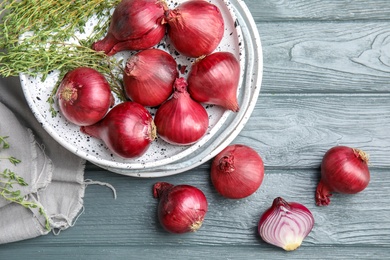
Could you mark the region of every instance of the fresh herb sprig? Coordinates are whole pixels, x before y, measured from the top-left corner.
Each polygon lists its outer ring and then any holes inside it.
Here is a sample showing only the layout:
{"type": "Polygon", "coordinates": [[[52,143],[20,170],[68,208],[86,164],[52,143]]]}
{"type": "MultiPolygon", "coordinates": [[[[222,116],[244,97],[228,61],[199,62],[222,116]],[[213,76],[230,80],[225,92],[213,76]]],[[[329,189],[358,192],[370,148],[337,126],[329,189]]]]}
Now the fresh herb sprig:
{"type": "MultiPolygon", "coordinates": [[[[17,76],[22,73],[35,77],[41,77],[43,82],[53,70],[60,70],[59,82],[67,71],[84,66],[93,68],[105,75],[110,84],[113,91],[121,99],[125,99],[119,75],[122,71],[118,61],[101,52],[97,52],[91,49],[91,45],[105,34],[109,23],[110,12],[121,0],[88,0],[68,1],[46,0],[23,0],[19,1],[5,0],[0,5],[0,50],[0,76],[6,77],[11,76],[17,76]],[[93,16],[99,21],[94,28],[93,33],[81,41],[75,35],[84,33],[85,25],[93,16]]],[[[50,104],[54,103],[53,95],[48,100],[50,104]]],[[[56,92],[57,83],[53,88],[53,94],[56,92]]]]}
{"type": "MultiPolygon", "coordinates": [[[[22,195],[20,190],[15,190],[13,185],[28,186],[28,185],[23,178],[19,176],[14,172],[9,169],[6,169],[2,171],[4,172],[0,172],[0,196],[7,200],[11,202],[16,203],[26,208],[37,208],[40,214],[45,217],[45,229],[49,231],[51,230],[49,218],[44,209],[42,205],[31,201],[26,200],[22,195]]],[[[0,136],[0,144],[2,149],[8,149],[10,146],[7,140],[8,136],[0,136]]],[[[5,160],[3,159],[9,160],[12,164],[16,165],[22,161],[12,156],[8,156],[10,157],[2,158],[0,156],[0,160],[5,160]]]]}

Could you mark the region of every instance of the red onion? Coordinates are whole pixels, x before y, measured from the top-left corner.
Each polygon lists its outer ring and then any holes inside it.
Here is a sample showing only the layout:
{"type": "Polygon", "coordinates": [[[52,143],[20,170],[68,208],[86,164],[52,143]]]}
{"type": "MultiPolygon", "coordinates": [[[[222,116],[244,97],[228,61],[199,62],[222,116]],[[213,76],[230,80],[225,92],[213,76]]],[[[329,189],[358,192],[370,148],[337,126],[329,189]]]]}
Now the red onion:
{"type": "Polygon", "coordinates": [[[58,104],[61,112],[66,119],[72,123],[81,126],[91,125],[102,119],[106,114],[109,109],[114,103],[114,99],[111,92],[110,85],[102,74],[92,68],[80,67],[68,72],[62,80],[56,94],[58,100],[58,104]]]}
{"type": "Polygon", "coordinates": [[[209,54],[216,49],[222,39],[224,32],[224,21],[221,13],[217,6],[203,0],[194,0],[184,2],[172,10],[166,11],[165,19],[168,24],[168,36],[176,50],[180,53],[189,57],[198,57],[209,54]]]}
{"type": "Polygon", "coordinates": [[[158,217],[161,224],[166,231],[173,233],[178,233],[195,232],[202,226],[208,207],[207,199],[202,191],[195,187],[188,185],[177,185],[175,186],[166,182],[157,182],[153,187],[153,197],[159,199],[158,210],[158,217]]]}
{"type": "Polygon", "coordinates": [[[177,66],[176,62],[172,56],[166,52],[158,49],[147,49],[149,50],[144,50],[134,55],[128,59],[123,77],[126,95],[132,100],[142,105],[151,107],[158,106],[169,98],[173,91],[173,84],[178,75],[177,66]]]}
{"type": "Polygon", "coordinates": [[[213,159],[211,167],[211,181],[218,193],[227,198],[235,199],[239,199],[247,197],[254,193],[260,186],[264,177],[264,165],[262,159],[256,151],[245,145],[236,144],[228,146],[224,149],[213,159]]]}
{"type": "Polygon", "coordinates": [[[263,240],[268,243],[282,248],[287,251],[295,250],[299,247],[304,239],[311,231],[314,225],[314,218],[310,210],[303,205],[295,202],[287,202],[280,197],[274,199],[272,206],[266,210],[259,220],[258,231],[263,240]]]}
{"type": "Polygon", "coordinates": [[[218,105],[230,110],[237,112],[239,109],[237,98],[237,92],[240,74],[240,66],[239,62],[233,54],[228,52],[216,52],[196,61],[192,67],[188,77],[188,91],[193,99],[199,102],[218,105]]]}
{"type": "Polygon", "coordinates": [[[368,186],[370,179],[370,173],[368,167],[368,162],[369,156],[364,151],[357,149],[344,146],[337,146],[328,150],[324,156],[321,165],[321,179],[317,187],[315,200],[318,206],[326,206],[330,204],[330,197],[334,191],[335,192],[346,194],[355,194],[364,190],[368,186]]]}
{"type": "Polygon", "coordinates": [[[188,145],[197,142],[206,132],[208,128],[209,120],[207,112],[203,106],[192,99],[186,90],[187,84],[186,80],[183,78],[179,78],[175,80],[173,97],[162,104],[157,111],[154,119],[157,129],[158,135],[164,140],[169,143],[179,145],[188,145]]]}
{"type": "Polygon", "coordinates": [[[156,136],[154,123],[151,114],[140,104],[128,101],[119,104],[112,108],[104,118],[94,125],[81,127],[82,132],[97,138],[102,139],[109,149],[114,153],[124,158],[135,158],[144,154],[156,136]]]}
{"type": "Polygon", "coordinates": [[[122,0],[115,9],[113,13],[107,35],[101,40],[93,44],[92,48],[97,51],[103,51],[108,55],[113,55],[120,51],[129,50],[138,50],[147,49],[155,45],[161,41],[165,34],[166,30],[166,25],[162,24],[162,21],[166,7],[165,3],[163,1],[155,0],[122,0]]]}

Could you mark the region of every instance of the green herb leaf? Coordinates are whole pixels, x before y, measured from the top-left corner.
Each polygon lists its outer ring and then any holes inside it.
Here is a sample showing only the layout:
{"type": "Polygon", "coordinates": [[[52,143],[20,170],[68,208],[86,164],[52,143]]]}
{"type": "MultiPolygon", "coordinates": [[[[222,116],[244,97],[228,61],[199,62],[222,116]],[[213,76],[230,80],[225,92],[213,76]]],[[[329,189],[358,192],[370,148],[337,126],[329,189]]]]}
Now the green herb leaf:
{"type": "Polygon", "coordinates": [[[7,141],[5,140],[9,137],[7,136],[0,136],[0,146],[1,144],[3,149],[8,149],[9,147],[9,145],[7,141]]]}
{"type": "MultiPolygon", "coordinates": [[[[17,175],[17,174],[9,169],[5,169],[0,174],[0,196],[7,200],[11,202],[16,203],[26,208],[38,208],[41,215],[45,217],[45,228],[49,231],[51,230],[49,218],[44,209],[39,203],[32,202],[25,199],[22,195],[21,190],[14,190],[13,184],[17,184],[23,186],[29,186],[22,177],[17,175]]],[[[8,160],[15,165],[21,162],[20,160],[14,157],[7,157],[8,160]]],[[[7,148],[9,148],[9,143],[5,142],[5,139],[9,136],[0,136],[0,140],[4,148],[4,143],[7,143],[7,148]]]]}
{"type": "MultiPolygon", "coordinates": [[[[39,77],[44,81],[52,71],[59,70],[62,76],[68,71],[80,67],[92,67],[105,75],[110,84],[113,91],[121,99],[125,99],[123,88],[118,75],[121,71],[118,62],[101,52],[97,52],[91,49],[92,43],[99,39],[106,33],[109,22],[110,12],[121,0],[89,0],[71,1],[41,0],[31,1],[27,0],[15,1],[5,0],[0,5],[0,14],[4,15],[0,23],[0,49],[5,49],[0,54],[0,76],[6,77],[11,76],[17,76],[22,73],[35,77],[39,77]],[[93,16],[99,21],[92,35],[80,42],[76,37],[76,33],[83,33],[86,22],[93,16]],[[70,40],[77,41],[71,45],[70,40]]],[[[54,104],[54,95],[59,82],[53,88],[52,96],[48,100],[49,104],[54,104]]],[[[55,110],[51,109],[53,117],[57,114],[55,110]]],[[[63,78],[59,77],[58,82],[63,78]]]]}

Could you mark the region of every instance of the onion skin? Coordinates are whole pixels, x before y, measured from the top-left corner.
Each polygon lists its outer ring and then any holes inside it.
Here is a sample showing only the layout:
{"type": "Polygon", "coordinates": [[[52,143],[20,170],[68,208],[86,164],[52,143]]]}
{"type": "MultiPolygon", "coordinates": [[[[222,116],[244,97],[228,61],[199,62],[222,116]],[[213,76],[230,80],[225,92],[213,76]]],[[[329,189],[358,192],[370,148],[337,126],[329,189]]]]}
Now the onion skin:
{"type": "Polygon", "coordinates": [[[106,35],[102,40],[96,42],[92,45],[92,49],[99,51],[103,51],[110,56],[125,50],[141,50],[150,48],[159,43],[163,38],[166,32],[166,25],[162,24],[164,13],[167,8],[165,3],[163,1],[155,0],[122,0],[115,9],[111,19],[110,26],[106,35]]]}
{"type": "Polygon", "coordinates": [[[259,220],[258,231],[263,240],[268,243],[282,248],[287,251],[296,250],[311,231],[314,225],[314,218],[310,210],[300,203],[286,201],[280,197],[274,199],[272,206],[265,211],[259,220]]]}
{"type": "Polygon", "coordinates": [[[186,185],[177,185],[175,186],[166,182],[157,182],[153,187],[153,197],[159,199],[158,210],[158,219],[165,230],[171,233],[179,234],[197,231],[202,225],[208,209],[208,203],[206,197],[203,192],[194,186],[186,185]]]}
{"type": "Polygon", "coordinates": [[[228,146],[224,149],[213,159],[211,167],[211,181],[218,193],[227,198],[234,199],[241,199],[252,195],[260,186],[264,177],[264,167],[263,160],[257,152],[251,148],[244,145],[236,144],[228,146]]]}
{"type": "Polygon", "coordinates": [[[81,127],[81,132],[103,140],[103,141],[112,152],[121,157],[126,158],[136,158],[141,156],[145,153],[156,136],[154,123],[151,114],[140,104],[128,101],[119,104],[112,108],[104,118],[104,119],[93,125],[81,127]]]}
{"type": "Polygon", "coordinates": [[[326,206],[330,204],[330,197],[332,196],[332,192],[336,192],[344,194],[355,194],[361,192],[368,186],[370,179],[370,173],[368,167],[369,156],[364,151],[346,146],[337,146],[328,150],[324,156],[321,165],[321,179],[317,187],[315,198],[317,206],[326,206]]]}
{"type": "Polygon", "coordinates": [[[134,55],[128,59],[123,77],[123,80],[126,94],[131,100],[145,106],[154,107],[160,105],[169,98],[173,91],[173,84],[176,78],[178,77],[177,64],[173,57],[167,52],[157,49],[147,49],[149,50],[144,50],[134,55]]]}
{"type": "Polygon", "coordinates": [[[56,95],[61,113],[70,122],[79,126],[85,126],[94,124],[101,120],[105,116],[109,109],[114,103],[114,99],[109,84],[103,75],[94,69],[85,67],[79,67],[67,73],[62,80],[57,91],[56,95]]]}
{"type": "Polygon", "coordinates": [[[207,131],[209,123],[208,115],[206,109],[196,101],[192,100],[186,89],[187,83],[184,78],[179,78],[175,80],[174,87],[174,93],[172,98],[163,103],[158,109],[155,116],[154,121],[156,125],[158,135],[164,140],[169,143],[177,145],[189,145],[194,143],[204,136],[207,131]]]}
{"type": "Polygon", "coordinates": [[[237,92],[240,75],[240,65],[238,60],[232,53],[226,52],[216,52],[201,59],[199,59],[194,63],[188,76],[188,91],[193,99],[202,103],[218,105],[224,108],[236,112],[240,111],[237,99],[237,92]]]}
{"type": "Polygon", "coordinates": [[[205,55],[207,55],[214,51],[222,40],[224,32],[224,21],[221,13],[217,6],[203,0],[193,0],[184,2],[172,10],[168,10],[165,15],[165,22],[168,23],[168,36],[171,40],[172,44],[177,51],[183,55],[196,58],[205,55]]]}

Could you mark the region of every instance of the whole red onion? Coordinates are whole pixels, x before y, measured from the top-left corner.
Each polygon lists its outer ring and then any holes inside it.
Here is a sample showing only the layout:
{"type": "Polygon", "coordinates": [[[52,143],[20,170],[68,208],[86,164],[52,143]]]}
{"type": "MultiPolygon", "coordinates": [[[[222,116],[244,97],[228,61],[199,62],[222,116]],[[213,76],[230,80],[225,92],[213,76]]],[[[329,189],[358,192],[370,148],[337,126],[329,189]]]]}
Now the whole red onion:
{"type": "Polygon", "coordinates": [[[280,197],[274,199],[272,206],[265,211],[259,220],[258,229],[259,234],[264,241],[268,243],[282,248],[287,251],[291,251],[298,248],[311,231],[314,225],[314,218],[310,210],[302,204],[295,202],[288,202],[280,197]]]}
{"type": "Polygon", "coordinates": [[[204,0],[191,0],[182,3],[174,9],[166,11],[165,20],[168,24],[168,35],[173,45],[178,52],[189,57],[198,57],[209,54],[216,49],[223,37],[224,31],[224,21],[221,13],[218,7],[204,0]]]}
{"type": "Polygon", "coordinates": [[[176,60],[167,52],[157,49],[147,49],[149,50],[144,50],[134,55],[128,59],[123,76],[123,80],[126,94],[132,100],[142,105],[151,107],[158,106],[169,98],[173,91],[173,84],[178,75],[176,60]]]}
{"type": "Polygon", "coordinates": [[[164,229],[168,231],[168,232],[180,234],[180,233],[193,232],[197,231],[202,225],[208,209],[208,205],[206,197],[203,192],[194,186],[186,185],[177,185],[175,186],[166,182],[158,182],[153,187],[153,196],[159,199],[158,210],[158,217],[160,222],[164,229]]]}
{"type": "Polygon", "coordinates": [[[179,145],[188,145],[197,142],[200,138],[204,136],[208,128],[209,120],[206,109],[196,101],[192,100],[186,89],[187,83],[184,78],[179,78],[175,80],[174,87],[174,92],[172,98],[163,103],[158,109],[155,116],[154,121],[156,125],[158,135],[164,140],[169,143],[179,145]]]}
{"type": "Polygon", "coordinates": [[[97,51],[103,51],[108,55],[113,55],[120,51],[129,50],[138,50],[147,49],[155,45],[161,41],[165,34],[166,30],[166,25],[161,23],[164,16],[165,9],[167,9],[166,5],[164,1],[156,0],[122,0],[115,9],[111,19],[110,27],[106,36],[101,40],[94,43],[92,48],[97,51]]]}
{"type": "Polygon", "coordinates": [[[188,76],[188,91],[193,99],[202,103],[218,105],[232,111],[237,112],[239,109],[237,98],[237,92],[240,75],[240,64],[236,57],[231,52],[215,52],[201,59],[199,59],[194,63],[188,76]]]}
{"type": "Polygon", "coordinates": [[[254,150],[246,145],[234,144],[236,145],[231,145],[222,150],[213,160],[211,166],[211,181],[218,193],[227,198],[235,199],[239,199],[247,197],[254,193],[260,186],[264,177],[264,166],[261,156],[254,150]]]}
{"type": "Polygon", "coordinates": [[[114,103],[114,99],[109,84],[103,75],[94,69],[85,67],[80,67],[66,73],[60,84],[56,94],[60,111],[65,118],[72,123],[81,126],[91,125],[94,124],[103,118],[114,103]]]}
{"type": "Polygon", "coordinates": [[[330,197],[334,191],[335,192],[346,194],[355,194],[364,190],[368,186],[370,179],[370,173],[368,167],[369,156],[363,150],[352,148],[345,146],[337,146],[328,150],[324,156],[321,165],[321,179],[317,187],[315,197],[317,206],[326,206],[330,204],[330,197]]]}
{"type": "Polygon", "coordinates": [[[112,152],[124,158],[134,158],[142,156],[145,153],[156,136],[154,123],[151,114],[140,104],[128,101],[119,104],[112,108],[103,119],[94,125],[81,127],[82,132],[102,140],[112,152]]]}

